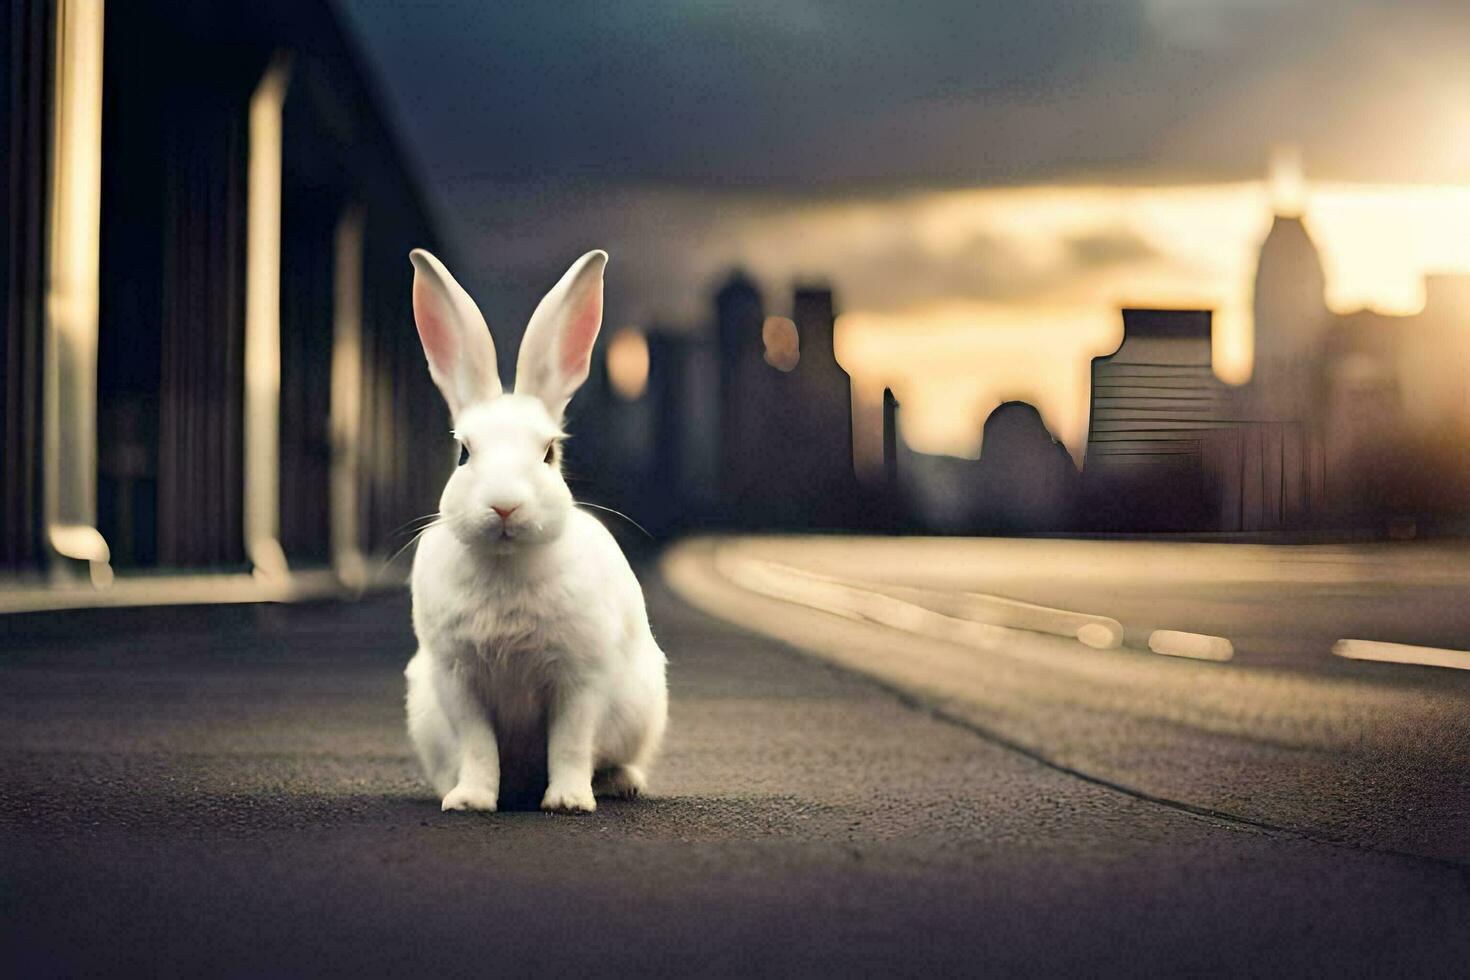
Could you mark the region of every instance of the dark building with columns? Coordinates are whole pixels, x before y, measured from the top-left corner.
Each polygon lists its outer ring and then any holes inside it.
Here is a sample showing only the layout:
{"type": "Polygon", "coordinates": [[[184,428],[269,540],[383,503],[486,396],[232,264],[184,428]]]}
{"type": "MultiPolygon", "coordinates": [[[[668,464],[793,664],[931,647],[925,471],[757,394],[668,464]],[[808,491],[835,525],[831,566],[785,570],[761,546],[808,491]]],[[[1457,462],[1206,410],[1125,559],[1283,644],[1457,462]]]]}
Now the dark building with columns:
{"type": "Polygon", "coordinates": [[[407,250],[417,245],[443,250],[419,187],[381,113],[372,80],[330,5],[320,1],[198,4],[176,0],[27,2],[10,4],[3,18],[7,65],[0,98],[8,140],[0,150],[9,196],[5,234],[4,572],[13,582],[103,588],[143,583],[134,573],[225,573],[287,591],[314,575],[356,584],[399,543],[393,532],[407,519],[430,510],[452,462],[444,411],[427,377],[409,309],[407,250]]]}

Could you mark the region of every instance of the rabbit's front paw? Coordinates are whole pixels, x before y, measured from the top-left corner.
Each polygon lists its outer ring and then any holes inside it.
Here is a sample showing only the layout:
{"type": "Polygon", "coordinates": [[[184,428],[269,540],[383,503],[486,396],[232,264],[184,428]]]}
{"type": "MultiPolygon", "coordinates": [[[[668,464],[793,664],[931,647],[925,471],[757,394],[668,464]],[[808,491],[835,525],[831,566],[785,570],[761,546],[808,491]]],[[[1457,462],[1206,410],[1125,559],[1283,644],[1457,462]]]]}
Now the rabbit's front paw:
{"type": "Polygon", "coordinates": [[[441,809],[445,812],[453,810],[463,811],[468,810],[473,811],[496,812],[498,797],[497,791],[481,786],[460,782],[443,798],[441,809]]]}
{"type": "Polygon", "coordinates": [[[629,765],[620,765],[604,771],[599,774],[594,786],[594,791],[597,795],[610,796],[626,799],[636,798],[646,789],[647,777],[641,768],[629,765]]]}
{"type": "Polygon", "coordinates": [[[590,785],[566,787],[553,785],[547,791],[541,803],[541,809],[546,811],[571,812],[592,812],[596,810],[596,802],[590,785]]]}

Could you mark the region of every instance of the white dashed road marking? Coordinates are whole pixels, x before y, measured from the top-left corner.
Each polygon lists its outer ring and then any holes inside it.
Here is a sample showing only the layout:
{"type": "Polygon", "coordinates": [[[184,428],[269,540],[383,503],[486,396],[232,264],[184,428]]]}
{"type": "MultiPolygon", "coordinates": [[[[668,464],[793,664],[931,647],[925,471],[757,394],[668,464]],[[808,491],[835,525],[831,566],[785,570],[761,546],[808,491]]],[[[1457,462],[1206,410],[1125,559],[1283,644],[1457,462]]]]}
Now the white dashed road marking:
{"type": "Polygon", "coordinates": [[[1337,656],[1351,659],[1441,667],[1470,670],[1470,651],[1464,651],[1358,639],[1341,639],[1334,644],[1332,651],[1337,656]]]}
{"type": "Polygon", "coordinates": [[[1234,656],[1234,650],[1231,641],[1223,637],[1172,630],[1154,630],[1149,639],[1149,649],[1163,655],[1215,661],[1228,661],[1234,656]]]}

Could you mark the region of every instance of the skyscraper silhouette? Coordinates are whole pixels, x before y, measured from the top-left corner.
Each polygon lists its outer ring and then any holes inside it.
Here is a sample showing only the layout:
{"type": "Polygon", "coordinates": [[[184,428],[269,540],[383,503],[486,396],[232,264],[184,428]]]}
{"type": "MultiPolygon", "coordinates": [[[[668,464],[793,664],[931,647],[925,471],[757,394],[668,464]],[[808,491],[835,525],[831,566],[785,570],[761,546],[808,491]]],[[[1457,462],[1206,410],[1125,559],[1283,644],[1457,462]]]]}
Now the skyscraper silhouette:
{"type": "Polygon", "coordinates": [[[1093,359],[1088,444],[1082,478],[1088,519],[1098,529],[1122,531],[1170,531],[1197,530],[1218,524],[1223,504],[1206,474],[1206,448],[1212,430],[1220,425],[1227,394],[1211,367],[1211,311],[1124,309],[1124,338],[1116,352],[1093,359]]]}
{"type": "Polygon", "coordinates": [[[736,270],[715,294],[716,342],[719,359],[719,396],[718,457],[721,462],[720,487],[726,518],[738,523],[743,519],[738,501],[760,494],[768,450],[764,445],[764,415],[772,393],[770,389],[772,369],[764,361],[761,334],[764,317],[763,301],[756,283],[742,272],[736,270]]]}
{"type": "Polygon", "coordinates": [[[1300,218],[1277,216],[1262,246],[1258,262],[1253,307],[1255,328],[1254,363],[1251,381],[1240,390],[1235,411],[1244,418],[1274,422],[1308,422],[1312,413],[1327,336],[1335,321],[1324,300],[1325,276],[1317,249],[1300,218]]]}
{"type": "Polygon", "coordinates": [[[898,479],[898,448],[899,438],[897,430],[897,414],[899,406],[891,388],[885,388],[883,394],[883,467],[885,488],[891,489],[896,487],[898,479]]]}
{"type": "Polygon", "coordinates": [[[836,360],[834,346],[835,317],[832,290],[809,287],[795,290],[792,313],[800,341],[800,358],[791,372],[777,375],[778,384],[788,391],[782,401],[789,465],[788,485],[795,498],[804,500],[799,510],[805,522],[818,526],[850,526],[857,518],[857,489],[853,466],[852,401],[851,378],[836,360]]]}

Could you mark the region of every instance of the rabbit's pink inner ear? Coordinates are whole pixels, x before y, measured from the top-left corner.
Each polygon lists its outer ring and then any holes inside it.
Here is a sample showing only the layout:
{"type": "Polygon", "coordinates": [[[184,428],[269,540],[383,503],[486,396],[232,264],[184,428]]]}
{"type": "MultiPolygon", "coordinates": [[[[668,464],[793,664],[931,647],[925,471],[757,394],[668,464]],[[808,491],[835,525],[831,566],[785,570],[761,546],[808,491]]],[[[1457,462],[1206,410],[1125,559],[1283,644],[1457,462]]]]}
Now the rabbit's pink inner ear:
{"type": "Polygon", "coordinates": [[[437,380],[442,381],[452,378],[459,347],[457,336],[444,299],[439,290],[421,274],[415,274],[412,290],[412,302],[416,325],[432,372],[437,380]]]}
{"type": "Polygon", "coordinates": [[[593,283],[589,284],[585,296],[580,298],[565,325],[559,349],[560,370],[564,378],[578,382],[585,379],[589,371],[591,352],[599,332],[602,318],[603,294],[603,283],[600,277],[593,283]]]}

